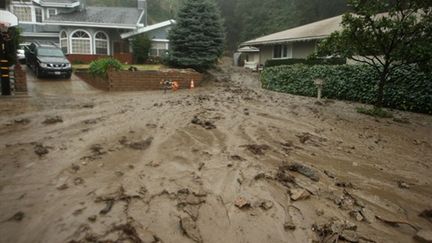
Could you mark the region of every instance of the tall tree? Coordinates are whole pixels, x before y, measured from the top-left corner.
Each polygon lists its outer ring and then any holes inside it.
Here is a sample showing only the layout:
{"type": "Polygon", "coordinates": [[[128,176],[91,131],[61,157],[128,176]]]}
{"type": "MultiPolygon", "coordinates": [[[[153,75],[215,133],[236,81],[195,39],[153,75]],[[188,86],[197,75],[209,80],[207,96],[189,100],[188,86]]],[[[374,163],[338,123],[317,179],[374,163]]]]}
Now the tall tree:
{"type": "Polygon", "coordinates": [[[177,23],[172,29],[169,34],[170,45],[169,58],[169,63],[174,66],[194,68],[198,70],[205,70],[212,66],[223,53],[224,45],[224,35],[223,26],[219,10],[213,1],[209,0],[186,0],[184,4],[178,12],[177,23]]]}
{"type": "Polygon", "coordinates": [[[389,82],[391,73],[400,66],[410,64],[430,65],[432,54],[432,10],[430,7],[430,1],[418,0],[394,0],[390,1],[360,0],[349,0],[354,13],[348,13],[344,15],[342,23],[343,29],[334,33],[327,39],[321,43],[320,50],[320,54],[333,55],[337,55],[355,60],[373,67],[376,71],[379,77],[377,82],[376,107],[382,107],[383,103],[383,98],[385,85],[389,82]]]}

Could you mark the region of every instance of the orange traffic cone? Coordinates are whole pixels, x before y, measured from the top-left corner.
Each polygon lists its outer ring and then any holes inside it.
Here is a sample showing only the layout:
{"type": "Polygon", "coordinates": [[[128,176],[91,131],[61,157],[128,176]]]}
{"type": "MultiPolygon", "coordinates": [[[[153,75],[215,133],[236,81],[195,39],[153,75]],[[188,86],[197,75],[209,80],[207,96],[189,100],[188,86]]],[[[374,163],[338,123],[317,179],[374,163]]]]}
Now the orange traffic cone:
{"type": "Polygon", "coordinates": [[[190,89],[193,89],[195,87],[193,78],[190,83],[190,89]]]}
{"type": "Polygon", "coordinates": [[[178,82],[174,81],[172,84],[172,89],[173,91],[177,91],[179,87],[179,86],[178,82]]]}

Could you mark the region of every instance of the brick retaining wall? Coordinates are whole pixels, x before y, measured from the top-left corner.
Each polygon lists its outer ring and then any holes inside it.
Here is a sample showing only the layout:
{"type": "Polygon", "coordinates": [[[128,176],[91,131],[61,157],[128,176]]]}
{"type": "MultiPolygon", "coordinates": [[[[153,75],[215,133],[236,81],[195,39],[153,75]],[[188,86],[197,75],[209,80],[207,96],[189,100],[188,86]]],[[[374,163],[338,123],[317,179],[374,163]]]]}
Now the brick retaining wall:
{"type": "Polygon", "coordinates": [[[77,71],[76,75],[80,77],[91,85],[99,89],[110,91],[134,91],[157,90],[163,89],[160,83],[163,80],[167,80],[178,81],[180,88],[189,88],[191,80],[194,80],[195,87],[199,86],[203,78],[203,75],[193,70],[188,69],[184,70],[176,69],[166,69],[168,70],[150,71],[138,71],[134,72],[128,71],[109,71],[107,80],[98,77],[94,77],[87,72],[77,71]]]}

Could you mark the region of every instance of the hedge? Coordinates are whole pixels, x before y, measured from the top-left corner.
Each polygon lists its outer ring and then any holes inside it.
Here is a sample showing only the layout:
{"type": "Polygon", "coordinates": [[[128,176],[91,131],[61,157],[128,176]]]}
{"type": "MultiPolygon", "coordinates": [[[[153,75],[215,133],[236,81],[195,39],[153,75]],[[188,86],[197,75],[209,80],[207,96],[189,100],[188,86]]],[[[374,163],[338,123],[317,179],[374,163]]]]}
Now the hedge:
{"type": "MultiPolygon", "coordinates": [[[[313,82],[314,79],[319,78],[324,79],[323,97],[334,99],[347,100],[371,104],[375,102],[377,86],[377,75],[374,69],[369,66],[359,65],[339,65],[335,66],[323,65],[310,66],[304,65],[292,65],[267,68],[262,72],[261,80],[264,88],[271,90],[299,95],[317,97],[317,90],[313,82]]],[[[423,72],[413,66],[408,66],[396,70],[391,76],[391,81],[385,87],[383,105],[388,108],[432,114],[432,73],[423,72]]]]}
{"type": "Polygon", "coordinates": [[[308,65],[339,65],[346,64],[346,59],[340,58],[323,58],[303,59],[294,58],[292,59],[270,59],[266,61],[265,65],[266,69],[267,67],[271,67],[285,65],[303,64],[308,65]]]}

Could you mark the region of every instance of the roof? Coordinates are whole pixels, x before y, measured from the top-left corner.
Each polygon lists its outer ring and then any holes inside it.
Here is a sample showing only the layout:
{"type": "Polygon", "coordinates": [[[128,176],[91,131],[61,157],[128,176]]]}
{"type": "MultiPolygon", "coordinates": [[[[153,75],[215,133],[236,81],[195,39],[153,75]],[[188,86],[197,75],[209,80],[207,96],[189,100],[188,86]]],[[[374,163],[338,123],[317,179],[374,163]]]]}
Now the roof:
{"type": "Polygon", "coordinates": [[[80,5],[80,1],[78,0],[34,0],[32,1],[42,6],[49,7],[62,7],[71,8],[76,7],[80,5]]]}
{"type": "Polygon", "coordinates": [[[135,29],[143,16],[143,11],[136,8],[107,7],[98,7],[88,6],[81,11],[75,11],[71,13],[64,13],[53,16],[46,21],[48,23],[65,26],[65,25],[74,26],[94,26],[110,28],[116,28],[135,29]]]}
{"type": "Polygon", "coordinates": [[[172,19],[170,20],[169,20],[152,25],[147,26],[139,28],[133,31],[121,34],[121,38],[124,39],[128,38],[144,33],[154,30],[170,26],[175,24],[176,22],[176,21],[172,19]]]}
{"type": "Polygon", "coordinates": [[[283,31],[261,37],[253,40],[247,41],[241,44],[241,46],[256,45],[260,45],[282,43],[288,42],[309,40],[316,39],[320,39],[328,37],[333,31],[341,30],[342,15],[338,16],[305,25],[283,31]]]}
{"type": "Polygon", "coordinates": [[[257,52],[261,51],[258,48],[250,46],[245,46],[243,47],[238,49],[237,51],[239,52],[246,53],[257,52]]]}

